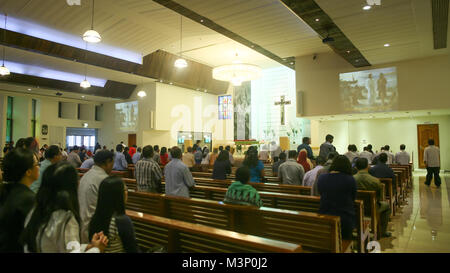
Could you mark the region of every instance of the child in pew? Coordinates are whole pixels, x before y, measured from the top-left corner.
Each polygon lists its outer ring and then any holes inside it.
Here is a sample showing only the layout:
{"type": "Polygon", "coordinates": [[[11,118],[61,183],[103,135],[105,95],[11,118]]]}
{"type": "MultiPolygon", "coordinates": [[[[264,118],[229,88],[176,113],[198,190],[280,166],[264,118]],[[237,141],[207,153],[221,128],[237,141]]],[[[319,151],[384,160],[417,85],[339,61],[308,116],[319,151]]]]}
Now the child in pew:
{"type": "Polygon", "coordinates": [[[240,167],[236,172],[236,181],[229,186],[225,196],[224,203],[232,204],[247,205],[255,206],[260,207],[264,205],[256,189],[251,186],[247,184],[250,179],[250,171],[248,167],[240,167]]]}
{"type": "Polygon", "coordinates": [[[84,244],[80,245],[80,217],[77,193],[78,181],[78,177],[76,169],[69,163],[65,162],[61,162],[49,166],[43,174],[42,183],[36,196],[36,204],[26,218],[24,231],[21,237],[21,243],[23,244],[25,252],[48,253],[89,252],[94,253],[103,252],[108,242],[108,238],[101,232],[94,234],[90,244],[84,244]]]}
{"type": "Polygon", "coordinates": [[[124,183],[120,177],[111,176],[104,179],[101,183],[99,188],[97,206],[95,212],[89,225],[89,238],[92,238],[98,232],[102,231],[109,239],[109,243],[105,249],[105,253],[135,253],[139,252],[136,240],[136,236],[133,224],[131,220],[125,213],[125,204],[127,200],[127,189],[124,183]]]}

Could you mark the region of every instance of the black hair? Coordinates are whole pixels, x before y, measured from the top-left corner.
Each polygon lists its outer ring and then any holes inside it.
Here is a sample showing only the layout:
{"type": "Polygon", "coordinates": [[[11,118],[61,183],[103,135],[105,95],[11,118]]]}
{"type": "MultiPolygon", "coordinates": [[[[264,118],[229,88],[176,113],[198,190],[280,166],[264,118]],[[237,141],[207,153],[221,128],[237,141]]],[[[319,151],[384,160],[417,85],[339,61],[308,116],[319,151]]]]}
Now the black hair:
{"type": "Polygon", "coordinates": [[[99,150],[94,156],[94,163],[99,166],[100,166],[108,162],[109,161],[113,161],[114,159],[114,153],[110,151],[106,150],[99,150]]]}
{"type": "Polygon", "coordinates": [[[368,151],[369,150],[368,147],[364,147],[363,150],[364,151],[368,151]]]}
{"type": "Polygon", "coordinates": [[[245,167],[241,167],[236,170],[236,180],[241,182],[242,184],[246,184],[249,182],[250,178],[250,172],[249,168],[244,166],[245,167]]]}
{"type": "Polygon", "coordinates": [[[98,194],[98,199],[96,209],[94,214],[89,224],[89,239],[93,239],[92,238],[94,234],[102,231],[107,237],[109,234],[109,229],[111,221],[113,216],[120,216],[125,214],[125,186],[123,180],[119,177],[115,176],[111,176],[104,179],[101,183],[99,187],[98,194]]]}
{"type": "Polygon", "coordinates": [[[187,150],[188,153],[192,153],[192,147],[188,147],[187,150]]]}
{"type": "Polygon", "coordinates": [[[204,158],[209,154],[204,152],[208,150],[209,149],[205,146],[202,151],[202,157],[204,158]]]}
{"type": "Polygon", "coordinates": [[[434,145],[435,144],[434,139],[429,139],[428,142],[429,145],[434,145]]]}
{"type": "Polygon", "coordinates": [[[179,159],[183,156],[182,155],[181,149],[176,146],[174,146],[173,148],[172,146],[171,153],[172,158],[176,158],[179,159]]]}
{"type": "Polygon", "coordinates": [[[333,162],[330,167],[329,171],[335,171],[343,173],[350,175],[352,175],[352,168],[351,164],[349,160],[346,156],[342,155],[338,155],[333,161],[333,162]]]}
{"type": "Polygon", "coordinates": [[[288,158],[292,159],[290,158],[292,158],[296,159],[298,155],[298,152],[295,150],[289,150],[288,154],[288,158]]]}
{"type": "Polygon", "coordinates": [[[386,163],[388,159],[387,154],[385,153],[381,153],[378,157],[378,161],[383,162],[381,163],[386,163]]]}
{"type": "Polygon", "coordinates": [[[327,135],[326,136],[326,141],[330,141],[334,139],[335,138],[331,135],[329,134],[327,135]]]}
{"type": "Polygon", "coordinates": [[[142,156],[145,158],[152,158],[154,154],[154,148],[150,145],[148,145],[143,148],[142,156]]]}
{"type": "Polygon", "coordinates": [[[167,148],[166,147],[162,147],[161,150],[160,155],[162,155],[162,156],[166,154],[167,152],[167,148]]]}
{"type": "Polygon", "coordinates": [[[141,147],[138,147],[137,150],[137,152],[142,152],[142,151],[141,147]]]}
{"type": "Polygon", "coordinates": [[[122,144],[118,144],[117,146],[116,144],[116,151],[118,152],[122,152],[124,148],[122,144]]]}
{"type": "Polygon", "coordinates": [[[334,160],[334,158],[336,158],[339,154],[336,152],[330,152],[328,155],[327,160],[334,160]]]}
{"type": "Polygon", "coordinates": [[[217,161],[224,161],[229,160],[229,154],[227,150],[224,150],[220,152],[216,160],[217,161]]]}
{"type": "Polygon", "coordinates": [[[228,153],[231,149],[231,148],[228,144],[225,148],[226,151],[227,149],[228,153]]]}
{"type": "Polygon", "coordinates": [[[400,145],[400,150],[405,150],[406,146],[403,144],[400,145]]]}
{"type": "Polygon", "coordinates": [[[371,144],[368,144],[367,147],[369,150],[373,150],[371,149],[373,148],[371,144]]]}
{"type": "Polygon", "coordinates": [[[16,148],[25,148],[25,138],[20,138],[16,143],[15,149],[16,148]]]}
{"type": "Polygon", "coordinates": [[[353,151],[353,145],[351,144],[347,146],[349,147],[348,148],[347,147],[348,151],[353,151]]]}
{"type": "Polygon", "coordinates": [[[51,145],[45,152],[45,158],[48,159],[52,159],[57,156],[61,153],[60,148],[56,145],[51,145]]]}
{"type": "Polygon", "coordinates": [[[363,170],[367,168],[368,166],[368,162],[367,158],[360,157],[359,159],[358,157],[355,163],[355,167],[359,170],[363,170]]]}
{"type": "Polygon", "coordinates": [[[309,137],[303,137],[302,142],[303,144],[307,144],[310,139],[309,137]]]}
{"type": "Polygon", "coordinates": [[[221,151],[225,148],[223,146],[219,146],[219,151],[221,151]]]}
{"type": "Polygon", "coordinates": [[[258,164],[259,159],[258,158],[258,154],[257,150],[252,149],[252,150],[249,149],[247,153],[247,155],[243,162],[243,165],[249,167],[249,168],[253,168],[257,166],[258,164]]]}
{"type": "Polygon", "coordinates": [[[384,147],[386,151],[389,151],[390,150],[390,146],[389,145],[385,145],[384,147]]]}
{"type": "Polygon", "coordinates": [[[34,154],[30,150],[21,148],[14,149],[5,156],[2,164],[3,176],[3,180],[10,183],[16,183],[20,181],[24,176],[27,170],[33,168],[34,162],[34,154]]]}
{"type": "Polygon", "coordinates": [[[129,151],[129,147],[125,147],[123,152],[126,153],[129,151]]]}
{"type": "Polygon", "coordinates": [[[279,158],[281,160],[286,160],[287,155],[285,154],[287,153],[284,152],[280,153],[279,158]]]}
{"type": "Polygon", "coordinates": [[[318,165],[322,165],[326,162],[325,158],[324,158],[321,156],[317,156],[316,159],[316,164],[318,165]]]}
{"type": "Polygon", "coordinates": [[[153,147],[155,152],[158,152],[159,150],[159,145],[154,145],[153,147]]]}
{"type": "Polygon", "coordinates": [[[132,147],[137,148],[137,145],[135,144],[133,145],[132,146],[132,147]]]}
{"type": "Polygon", "coordinates": [[[24,245],[26,244],[30,252],[37,252],[37,248],[36,244],[37,240],[37,235],[41,227],[45,229],[54,211],[61,210],[70,211],[73,215],[78,223],[80,225],[79,206],[77,190],[78,184],[78,175],[76,170],[69,162],[62,162],[48,166],[42,175],[42,183],[36,196],[36,205],[29,222],[23,232],[21,240],[24,245]]]}

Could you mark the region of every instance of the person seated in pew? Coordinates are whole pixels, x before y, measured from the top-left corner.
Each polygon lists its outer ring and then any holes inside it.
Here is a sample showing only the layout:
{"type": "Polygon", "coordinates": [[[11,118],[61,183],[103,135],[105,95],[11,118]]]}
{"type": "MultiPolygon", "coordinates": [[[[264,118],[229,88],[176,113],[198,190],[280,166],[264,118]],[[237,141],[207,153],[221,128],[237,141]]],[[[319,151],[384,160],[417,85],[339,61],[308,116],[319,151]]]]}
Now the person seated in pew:
{"type": "Polygon", "coordinates": [[[184,164],[188,167],[190,171],[193,171],[193,167],[195,166],[195,162],[194,155],[192,152],[193,151],[192,147],[188,147],[187,150],[187,152],[182,155],[182,160],[184,164]]]}
{"type": "Polygon", "coordinates": [[[23,230],[26,217],[33,207],[35,200],[35,194],[29,188],[32,183],[38,179],[39,175],[39,162],[37,156],[30,150],[18,147],[11,151],[4,157],[2,165],[3,176],[4,182],[0,184],[0,253],[23,253],[23,246],[19,241],[20,235],[23,230]]]}
{"type": "Polygon", "coordinates": [[[79,147],[75,145],[71,150],[67,158],[67,161],[71,164],[76,168],[78,168],[81,166],[82,162],[79,155],[78,156],[79,147]]]}
{"type": "Polygon", "coordinates": [[[97,233],[101,232],[108,237],[108,243],[105,249],[104,253],[138,253],[139,251],[137,244],[135,230],[132,222],[125,212],[125,204],[127,200],[127,189],[123,181],[120,177],[111,176],[103,180],[99,187],[98,196],[98,200],[95,212],[89,225],[89,238],[93,238],[97,233]]]}
{"type": "Polygon", "coordinates": [[[134,165],[141,159],[141,151],[142,151],[141,147],[138,147],[136,152],[132,157],[132,161],[134,165]]]}
{"type": "Polygon", "coordinates": [[[90,158],[86,160],[85,160],[81,166],[80,168],[88,169],[93,168],[91,167],[95,164],[94,162],[94,158],[90,158]]]}
{"type": "MultiPolygon", "coordinates": [[[[297,155],[297,151],[295,150],[290,150],[289,153],[288,159],[284,163],[280,165],[278,172],[278,174],[281,184],[296,185],[300,185],[302,184],[304,173],[305,175],[304,167],[296,161],[297,155]]],[[[306,157],[306,150],[302,150],[304,153],[305,159],[306,157]]]]}
{"type": "Polygon", "coordinates": [[[49,166],[43,174],[42,184],[38,192],[35,205],[33,209],[28,215],[25,221],[25,228],[21,240],[24,247],[24,252],[43,253],[89,252],[99,253],[103,251],[108,243],[108,238],[103,234],[101,230],[93,236],[88,245],[84,244],[80,244],[80,226],[81,224],[77,194],[78,182],[78,175],[76,169],[70,164],[66,162],[62,162],[49,166]]]}
{"type": "Polygon", "coordinates": [[[348,152],[344,154],[349,160],[351,162],[353,162],[354,158],[358,157],[359,156],[357,152],[357,148],[356,145],[352,144],[348,145],[348,152]]]}
{"type": "Polygon", "coordinates": [[[278,157],[278,161],[275,161],[273,164],[272,168],[273,176],[279,177],[278,176],[278,172],[279,166],[285,162],[286,162],[286,157],[287,157],[285,152],[281,152],[278,157]]]}
{"type": "Polygon", "coordinates": [[[135,174],[137,185],[138,191],[143,191],[157,193],[162,193],[161,185],[161,181],[163,176],[162,171],[158,163],[154,161],[153,156],[154,150],[152,146],[148,145],[143,148],[143,159],[138,161],[135,166],[135,174]]]}
{"type": "Polygon", "coordinates": [[[307,151],[304,149],[298,153],[297,163],[303,166],[304,172],[307,172],[313,168],[313,165],[309,158],[307,158],[307,151]]]}
{"type": "Polygon", "coordinates": [[[246,157],[243,162],[243,166],[245,166],[249,168],[250,172],[250,182],[254,182],[259,183],[264,181],[265,180],[264,173],[264,164],[258,158],[258,151],[255,149],[249,149],[247,152],[246,157]]]}
{"type": "Polygon", "coordinates": [[[388,156],[387,154],[383,152],[378,157],[377,164],[369,169],[369,174],[375,177],[380,178],[391,178],[392,180],[392,185],[394,194],[395,194],[397,189],[395,175],[393,171],[386,163],[388,160],[388,156]]]}
{"type": "Polygon", "coordinates": [[[358,173],[354,175],[355,180],[357,184],[357,189],[363,190],[374,191],[376,192],[377,204],[377,211],[380,215],[381,235],[384,237],[391,237],[391,233],[387,232],[388,225],[389,219],[391,212],[389,203],[380,201],[383,195],[381,182],[375,177],[368,173],[369,167],[368,162],[366,158],[358,158],[356,161],[356,168],[358,169],[358,173]]]}
{"type": "Polygon", "coordinates": [[[401,144],[400,147],[400,152],[398,152],[395,156],[395,163],[401,165],[408,165],[410,161],[410,157],[409,153],[405,151],[406,147],[404,144],[401,144]]]}
{"type": "Polygon", "coordinates": [[[351,240],[353,231],[356,225],[356,220],[354,204],[356,197],[357,188],[355,179],[352,175],[351,164],[347,157],[343,155],[338,155],[333,161],[332,165],[330,166],[329,173],[320,175],[317,184],[320,197],[320,206],[319,213],[340,216],[341,220],[341,228],[342,238],[345,240],[351,240]]]}
{"type": "Polygon", "coordinates": [[[329,169],[331,166],[333,161],[339,154],[336,152],[330,152],[328,155],[328,156],[327,160],[323,166],[317,173],[316,179],[312,186],[311,193],[312,196],[320,196],[317,186],[317,182],[320,175],[327,173],[329,173],[329,169]]]}
{"type": "MultiPolygon", "coordinates": [[[[98,195],[98,189],[100,184],[105,178],[109,176],[112,171],[114,164],[114,155],[111,151],[103,150],[94,155],[94,161],[95,164],[89,171],[84,174],[79,183],[78,197],[80,210],[81,228],[81,243],[89,243],[88,229],[89,223],[95,211],[98,195]]],[[[123,150],[123,147],[120,143],[119,145],[123,150]]]]}
{"type": "Polygon", "coordinates": [[[124,147],[123,146],[122,144],[118,144],[116,147],[116,151],[114,155],[114,163],[113,170],[121,171],[129,169],[128,168],[128,163],[123,152],[124,147]]]}
{"type": "Polygon", "coordinates": [[[363,150],[364,151],[359,154],[360,159],[361,158],[366,158],[368,160],[369,164],[372,162],[373,154],[370,152],[368,147],[364,147],[363,150]]]}
{"type": "Polygon", "coordinates": [[[323,157],[319,156],[316,159],[316,164],[317,164],[315,168],[305,173],[302,184],[303,186],[314,187],[314,185],[317,180],[317,176],[319,171],[324,168],[325,160],[323,157]]]}
{"type": "Polygon", "coordinates": [[[60,162],[62,160],[62,156],[59,147],[55,145],[51,145],[45,152],[45,160],[41,162],[40,167],[39,177],[30,187],[31,190],[35,193],[37,193],[41,184],[42,180],[42,176],[47,167],[48,167],[53,164],[60,162]]]}
{"type": "Polygon", "coordinates": [[[172,160],[166,165],[164,169],[165,185],[165,195],[171,195],[185,197],[189,198],[189,188],[195,186],[195,182],[189,169],[181,160],[182,154],[181,149],[175,146],[171,150],[172,160]]]}
{"type": "Polygon", "coordinates": [[[225,196],[224,203],[230,204],[247,205],[255,206],[259,207],[263,206],[263,202],[260,198],[258,191],[250,185],[248,185],[250,178],[250,171],[248,167],[239,167],[236,172],[236,181],[231,184],[228,188],[225,196]]]}
{"type": "Polygon", "coordinates": [[[384,150],[384,152],[388,155],[388,159],[387,164],[394,164],[395,162],[395,157],[393,153],[391,153],[390,148],[390,146],[389,145],[385,145],[384,150]]]}
{"type": "Polygon", "coordinates": [[[127,163],[127,167],[128,169],[128,164],[133,164],[132,159],[129,153],[129,149],[130,149],[129,147],[125,147],[123,153],[125,157],[125,159],[127,163]]]}
{"type": "Polygon", "coordinates": [[[224,180],[227,179],[227,175],[231,174],[231,164],[229,160],[229,155],[227,150],[223,150],[219,155],[217,159],[214,164],[212,176],[213,180],[214,179],[224,180]]]}

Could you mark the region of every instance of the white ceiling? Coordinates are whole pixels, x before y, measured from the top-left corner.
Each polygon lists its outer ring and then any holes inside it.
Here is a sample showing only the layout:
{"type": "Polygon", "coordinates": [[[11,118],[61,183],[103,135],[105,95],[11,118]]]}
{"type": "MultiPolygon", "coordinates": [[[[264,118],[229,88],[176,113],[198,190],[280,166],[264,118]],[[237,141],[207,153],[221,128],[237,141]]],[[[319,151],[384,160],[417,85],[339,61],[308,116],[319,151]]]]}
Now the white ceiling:
{"type": "Polygon", "coordinates": [[[360,113],[348,114],[325,116],[319,116],[309,117],[307,118],[313,120],[326,121],[331,121],[354,120],[379,119],[385,119],[392,118],[390,119],[403,118],[409,118],[431,116],[437,116],[450,115],[450,108],[448,109],[436,109],[426,110],[404,111],[383,112],[379,113],[360,113]]]}
{"type": "Polygon", "coordinates": [[[362,7],[367,4],[367,0],[347,0],[343,1],[331,0],[315,0],[318,5],[329,15],[336,24],[361,52],[366,59],[373,65],[404,60],[421,58],[436,55],[450,53],[450,28],[448,28],[448,46],[446,49],[434,50],[433,45],[432,16],[431,1],[427,0],[381,0],[381,6],[376,6],[367,11],[362,10],[362,7]],[[391,47],[384,47],[385,43],[389,43],[391,47]]]}

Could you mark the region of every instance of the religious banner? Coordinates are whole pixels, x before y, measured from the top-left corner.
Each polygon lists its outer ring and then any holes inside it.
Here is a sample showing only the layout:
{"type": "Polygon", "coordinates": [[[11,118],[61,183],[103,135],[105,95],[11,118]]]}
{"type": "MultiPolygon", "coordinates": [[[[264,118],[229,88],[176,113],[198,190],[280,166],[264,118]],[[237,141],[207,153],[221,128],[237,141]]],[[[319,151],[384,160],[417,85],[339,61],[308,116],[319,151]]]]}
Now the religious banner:
{"type": "Polygon", "coordinates": [[[245,82],[240,86],[234,87],[234,140],[249,140],[251,137],[251,123],[250,125],[251,117],[251,82],[245,82]]]}

